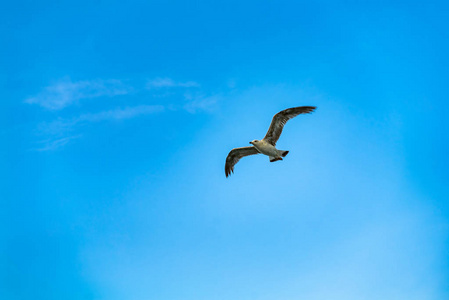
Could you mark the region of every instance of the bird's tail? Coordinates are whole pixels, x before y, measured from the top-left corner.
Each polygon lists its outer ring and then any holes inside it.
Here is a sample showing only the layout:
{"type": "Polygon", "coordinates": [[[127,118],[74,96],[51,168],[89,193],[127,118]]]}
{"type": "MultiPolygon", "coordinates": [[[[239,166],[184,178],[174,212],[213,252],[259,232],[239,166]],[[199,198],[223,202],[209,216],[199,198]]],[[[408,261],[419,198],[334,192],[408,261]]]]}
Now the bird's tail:
{"type": "Polygon", "coordinates": [[[281,153],[280,153],[282,157],[284,157],[290,152],[285,150],[280,150],[281,153]]]}
{"type": "Polygon", "coordinates": [[[278,152],[278,156],[275,157],[271,156],[269,157],[270,161],[270,162],[274,162],[279,160],[283,160],[282,157],[285,157],[289,152],[290,151],[283,150],[279,150],[278,152]]]}

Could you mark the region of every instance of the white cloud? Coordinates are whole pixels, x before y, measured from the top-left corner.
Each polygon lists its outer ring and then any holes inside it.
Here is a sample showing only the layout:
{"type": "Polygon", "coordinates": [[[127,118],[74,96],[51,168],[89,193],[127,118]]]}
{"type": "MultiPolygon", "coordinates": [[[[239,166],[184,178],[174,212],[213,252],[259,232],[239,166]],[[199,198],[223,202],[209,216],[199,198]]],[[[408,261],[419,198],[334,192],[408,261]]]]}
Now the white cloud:
{"type": "Polygon", "coordinates": [[[164,110],[164,106],[160,105],[141,105],[139,106],[129,107],[112,109],[95,113],[89,113],[83,114],[77,117],[69,119],[58,118],[57,120],[50,122],[45,122],[40,125],[39,128],[41,132],[54,135],[69,131],[76,125],[80,123],[95,122],[111,120],[116,120],[127,119],[141,115],[145,115],[160,112],[164,110]]]}
{"type": "MultiPolygon", "coordinates": [[[[46,87],[37,95],[26,99],[24,103],[33,104],[37,104],[50,110],[60,110],[82,99],[102,97],[110,97],[129,94],[132,90],[140,90],[125,84],[120,80],[111,79],[107,80],[97,79],[99,80],[87,80],[72,82],[70,78],[66,78],[46,87]]],[[[191,81],[181,82],[172,80],[171,78],[157,78],[146,82],[146,89],[175,88],[192,88],[201,86],[197,82],[191,81]]]]}
{"type": "MultiPolygon", "coordinates": [[[[158,93],[153,93],[153,97],[170,97],[171,101],[162,105],[144,105],[121,107],[94,112],[80,112],[76,115],[61,117],[57,117],[51,121],[45,121],[38,124],[37,134],[45,139],[39,143],[44,146],[36,150],[41,151],[53,150],[63,146],[82,135],[77,135],[83,126],[88,124],[111,120],[123,120],[145,115],[161,112],[165,110],[182,110],[192,113],[203,111],[210,112],[214,110],[219,99],[219,96],[206,96],[196,89],[189,89],[200,87],[199,83],[192,81],[181,82],[161,77],[146,82],[146,90],[159,89],[158,93]]],[[[119,95],[125,95],[131,92],[144,91],[144,87],[135,87],[125,84],[119,80],[88,80],[74,82],[67,78],[46,87],[37,95],[24,101],[29,104],[37,104],[50,110],[57,111],[75,103],[81,99],[101,97],[111,97],[119,95]]]]}
{"type": "Polygon", "coordinates": [[[41,134],[53,137],[42,142],[46,145],[45,146],[36,150],[41,151],[53,150],[65,145],[73,139],[80,137],[79,135],[64,137],[74,131],[77,127],[87,123],[115,120],[121,120],[128,119],[139,116],[162,112],[165,108],[161,105],[141,105],[139,106],[120,108],[93,113],[88,113],[80,115],[80,116],[68,119],[58,118],[57,120],[50,122],[44,122],[39,125],[38,130],[41,134]]]}
{"type": "Polygon", "coordinates": [[[95,122],[106,120],[114,120],[127,119],[141,115],[150,114],[160,112],[164,110],[164,106],[160,105],[142,105],[138,106],[114,109],[112,110],[104,111],[96,113],[90,113],[84,114],[78,117],[78,122],[82,121],[95,122]]]}
{"type": "Polygon", "coordinates": [[[77,135],[73,136],[65,137],[53,140],[49,140],[43,141],[44,145],[42,148],[35,149],[38,151],[49,151],[54,150],[63,146],[70,142],[70,141],[78,138],[82,136],[80,135],[77,135]]]}
{"type": "Polygon", "coordinates": [[[219,99],[219,97],[217,96],[201,97],[194,98],[186,95],[185,98],[190,101],[183,106],[183,107],[187,112],[191,113],[195,113],[198,111],[203,111],[210,112],[214,110],[219,99]]]}
{"type": "Polygon", "coordinates": [[[196,82],[192,81],[182,82],[177,82],[169,78],[155,78],[157,79],[149,80],[146,85],[147,89],[161,88],[180,87],[188,88],[191,87],[199,87],[200,85],[196,82]]]}
{"type": "Polygon", "coordinates": [[[64,79],[52,85],[48,86],[40,93],[37,96],[26,99],[25,102],[31,104],[37,104],[51,110],[59,110],[72,104],[78,100],[88,98],[94,98],[104,96],[112,97],[113,96],[128,94],[132,89],[132,88],[124,84],[119,80],[101,80],[81,81],[73,82],[69,79],[64,79]]]}

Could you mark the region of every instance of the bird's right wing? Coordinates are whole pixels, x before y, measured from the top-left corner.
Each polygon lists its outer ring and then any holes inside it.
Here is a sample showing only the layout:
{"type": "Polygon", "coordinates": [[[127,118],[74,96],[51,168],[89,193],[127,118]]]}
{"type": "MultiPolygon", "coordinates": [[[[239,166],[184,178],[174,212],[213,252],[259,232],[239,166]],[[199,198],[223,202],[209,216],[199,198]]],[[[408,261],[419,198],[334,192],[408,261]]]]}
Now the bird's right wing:
{"type": "Polygon", "coordinates": [[[250,147],[235,148],[230,151],[226,159],[225,168],[225,173],[227,178],[231,173],[235,172],[234,171],[234,167],[237,162],[242,158],[246,156],[257,154],[260,152],[253,146],[248,146],[250,147]]]}

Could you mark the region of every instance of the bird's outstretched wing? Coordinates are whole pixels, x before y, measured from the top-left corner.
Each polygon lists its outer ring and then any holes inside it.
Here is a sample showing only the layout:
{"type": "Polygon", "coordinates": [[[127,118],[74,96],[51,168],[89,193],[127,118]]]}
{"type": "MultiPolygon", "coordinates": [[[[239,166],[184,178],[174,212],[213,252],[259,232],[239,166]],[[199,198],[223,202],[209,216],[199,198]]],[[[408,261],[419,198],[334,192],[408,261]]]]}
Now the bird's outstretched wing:
{"type": "Polygon", "coordinates": [[[234,165],[242,158],[246,156],[257,154],[260,152],[255,148],[256,147],[251,146],[247,147],[235,148],[230,151],[226,159],[225,168],[225,172],[227,178],[234,170],[234,165]]]}
{"type": "Polygon", "coordinates": [[[287,121],[301,114],[309,113],[315,110],[317,108],[313,106],[300,106],[302,107],[297,107],[286,109],[277,113],[273,118],[269,128],[263,140],[268,141],[271,145],[275,146],[282,132],[283,128],[287,121]]]}

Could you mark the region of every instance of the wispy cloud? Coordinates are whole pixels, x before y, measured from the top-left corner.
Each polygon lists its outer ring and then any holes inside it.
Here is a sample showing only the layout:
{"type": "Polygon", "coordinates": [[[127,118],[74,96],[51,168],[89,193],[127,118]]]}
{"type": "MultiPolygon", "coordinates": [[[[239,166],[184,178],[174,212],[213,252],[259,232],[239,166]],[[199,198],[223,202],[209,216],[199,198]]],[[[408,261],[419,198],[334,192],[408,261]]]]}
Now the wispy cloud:
{"type": "Polygon", "coordinates": [[[31,104],[37,104],[51,110],[59,110],[68,106],[81,99],[105,96],[109,97],[128,94],[132,89],[132,87],[125,85],[121,80],[96,80],[72,82],[70,79],[66,78],[51,85],[44,88],[44,90],[36,96],[26,99],[25,102],[31,104]]]}
{"type": "Polygon", "coordinates": [[[76,132],[78,127],[88,123],[115,120],[122,120],[144,115],[152,114],[162,112],[165,108],[161,105],[141,105],[132,107],[118,108],[110,110],[102,111],[95,113],[88,113],[69,119],[59,118],[56,120],[49,122],[42,122],[38,127],[38,132],[42,135],[51,137],[43,141],[44,146],[36,150],[43,151],[54,150],[63,146],[76,138],[80,137],[82,135],[73,135],[73,132],[76,132]]]}
{"type": "Polygon", "coordinates": [[[140,115],[144,115],[156,113],[164,111],[164,106],[160,105],[139,105],[139,106],[120,108],[110,110],[102,111],[95,113],[88,113],[69,119],[58,118],[57,120],[51,122],[47,122],[41,123],[39,127],[39,131],[48,134],[56,135],[72,130],[75,125],[82,123],[96,122],[112,120],[119,120],[132,118],[140,115]]]}
{"type": "Polygon", "coordinates": [[[38,148],[34,150],[41,151],[51,151],[61,147],[65,145],[70,142],[70,141],[78,138],[82,136],[80,135],[73,135],[75,136],[70,136],[52,140],[47,140],[40,142],[44,144],[45,145],[41,148],[38,148]]]}
{"type": "Polygon", "coordinates": [[[100,121],[109,120],[114,120],[127,119],[142,115],[150,114],[160,112],[164,110],[164,106],[160,105],[142,105],[138,106],[114,109],[112,110],[104,111],[96,113],[89,113],[81,115],[78,119],[80,121],[96,122],[100,121]]]}
{"type": "Polygon", "coordinates": [[[216,108],[218,100],[219,100],[219,96],[211,96],[205,97],[201,96],[199,97],[195,97],[185,96],[185,97],[188,101],[183,107],[187,112],[191,113],[195,113],[199,111],[202,111],[211,112],[216,108]]]}
{"type": "MultiPolygon", "coordinates": [[[[201,111],[210,112],[215,109],[220,96],[211,96],[201,93],[200,85],[193,81],[176,81],[170,78],[164,78],[160,77],[146,82],[144,86],[132,86],[124,83],[120,80],[96,80],[72,81],[68,78],[59,81],[46,87],[37,95],[24,101],[29,104],[37,104],[54,112],[56,116],[54,120],[47,120],[38,124],[36,134],[44,139],[39,142],[41,146],[36,151],[46,151],[58,149],[82,136],[80,132],[87,129],[87,125],[91,123],[97,123],[105,121],[130,119],[135,117],[157,113],[167,110],[173,111],[178,110],[183,110],[189,113],[196,113],[201,111]],[[58,116],[60,110],[75,103],[79,100],[83,99],[101,97],[110,97],[129,94],[131,91],[151,94],[152,98],[164,98],[164,105],[143,105],[119,107],[92,112],[79,111],[75,116],[71,110],[69,115],[64,117],[58,116]]],[[[126,96],[123,100],[129,100],[126,96]]],[[[80,105],[80,110],[84,107],[80,105]]]]}
{"type": "Polygon", "coordinates": [[[200,86],[197,82],[191,81],[183,82],[179,82],[175,81],[170,78],[155,78],[157,79],[150,80],[147,82],[146,87],[147,89],[162,88],[185,87],[184,88],[196,87],[200,86]]]}

